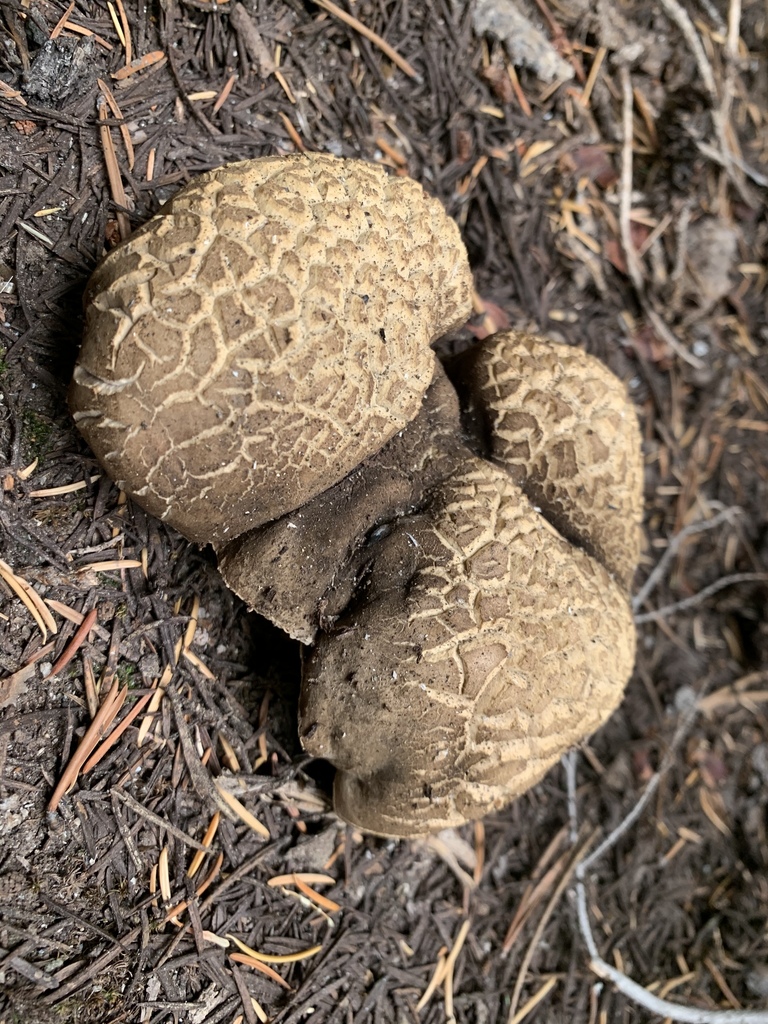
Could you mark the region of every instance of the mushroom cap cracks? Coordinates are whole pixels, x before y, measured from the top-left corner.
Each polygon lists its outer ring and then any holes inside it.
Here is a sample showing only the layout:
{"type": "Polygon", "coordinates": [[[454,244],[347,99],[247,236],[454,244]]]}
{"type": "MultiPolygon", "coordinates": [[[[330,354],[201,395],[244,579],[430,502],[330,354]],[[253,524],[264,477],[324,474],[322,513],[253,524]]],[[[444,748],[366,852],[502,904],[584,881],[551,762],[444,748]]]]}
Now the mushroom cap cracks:
{"type": "Polygon", "coordinates": [[[409,836],[454,826],[500,808],[535,784],[566,750],[602,725],[619,702],[634,662],[635,640],[632,616],[623,588],[600,563],[565,540],[529,503],[504,470],[471,455],[431,496],[421,513],[401,519],[367,549],[368,571],[363,595],[349,605],[330,634],[320,634],[305,664],[300,714],[304,748],[338,766],[333,798],[337,812],[352,824],[381,835],[409,836]]]}
{"type": "Polygon", "coordinates": [[[70,404],[79,427],[105,468],[142,506],[197,542],[218,545],[296,508],[341,479],[416,417],[435,368],[430,342],[465,320],[470,308],[471,276],[456,224],[412,179],[391,177],[378,165],[317,154],[259,159],[226,166],[198,177],[98,266],[86,291],[86,332],[70,392],[70,404]]]}

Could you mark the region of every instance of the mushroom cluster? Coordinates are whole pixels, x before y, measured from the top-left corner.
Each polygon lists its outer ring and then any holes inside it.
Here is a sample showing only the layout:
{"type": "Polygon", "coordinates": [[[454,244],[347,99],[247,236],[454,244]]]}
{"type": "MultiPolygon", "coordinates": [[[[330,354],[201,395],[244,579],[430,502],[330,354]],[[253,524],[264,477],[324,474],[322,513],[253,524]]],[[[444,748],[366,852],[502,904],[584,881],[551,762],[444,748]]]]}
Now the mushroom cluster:
{"type": "Polygon", "coordinates": [[[73,417],[107,471],[137,502],[196,542],[213,544],[225,582],[252,607],[305,645],[299,730],[305,750],[336,765],[335,808],[344,819],[376,834],[408,837],[455,825],[502,806],[534,784],[565,750],[600,726],[619,702],[634,661],[634,630],[627,595],[639,554],[641,503],[640,443],[635,417],[621,383],[595,359],[571,347],[515,331],[492,336],[443,368],[429,345],[465,320],[471,308],[471,275],[457,227],[419,185],[362,161],[303,155],[246,161],[206,173],[178,193],[153,219],[104,259],[87,285],[85,337],[69,394],[73,417]]]}

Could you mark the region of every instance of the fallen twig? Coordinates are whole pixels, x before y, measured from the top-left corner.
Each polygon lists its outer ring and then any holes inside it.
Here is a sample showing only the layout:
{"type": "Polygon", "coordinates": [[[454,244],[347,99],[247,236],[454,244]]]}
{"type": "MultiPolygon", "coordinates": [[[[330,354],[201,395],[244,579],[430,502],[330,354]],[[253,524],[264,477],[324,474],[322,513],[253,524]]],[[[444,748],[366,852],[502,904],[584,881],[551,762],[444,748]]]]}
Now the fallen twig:
{"type": "MultiPolygon", "coordinates": [[[[614,846],[618,840],[637,819],[671,766],[675,752],[686,735],[698,711],[698,702],[693,702],[682,718],[659,770],[653,776],[635,807],[592,854],[575,865],[575,891],[579,931],[590,955],[590,968],[601,978],[611,981],[622,994],[647,1010],[669,1020],[692,1024],[768,1024],[768,1012],[743,1010],[705,1010],[698,1007],[688,1007],[668,1001],[657,996],[608,963],[600,956],[592,931],[587,908],[585,879],[587,871],[600,857],[614,846]]],[[[564,759],[571,842],[575,844],[578,831],[578,809],[576,791],[576,751],[571,751],[564,759]]]]}
{"type": "Polygon", "coordinates": [[[741,509],[735,505],[722,510],[710,520],[703,520],[693,523],[679,531],[670,541],[663,555],[643,585],[632,600],[633,611],[637,611],[644,603],[656,587],[666,572],[671,562],[677,554],[683,542],[695,534],[716,528],[724,522],[741,513],[741,509]]]}
{"type": "Polygon", "coordinates": [[[763,582],[768,581],[768,573],[746,572],[731,574],[723,577],[704,588],[692,596],[640,615],[635,615],[634,620],[637,625],[664,618],[676,613],[698,605],[712,595],[729,586],[747,582],[763,582]]]}

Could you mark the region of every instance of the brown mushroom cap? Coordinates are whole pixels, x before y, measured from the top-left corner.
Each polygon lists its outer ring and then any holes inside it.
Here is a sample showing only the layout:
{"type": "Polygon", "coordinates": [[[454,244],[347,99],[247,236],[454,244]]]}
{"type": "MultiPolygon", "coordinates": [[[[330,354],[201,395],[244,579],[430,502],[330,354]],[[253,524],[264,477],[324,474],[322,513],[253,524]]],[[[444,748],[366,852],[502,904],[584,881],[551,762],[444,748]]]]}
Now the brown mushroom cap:
{"type": "Polygon", "coordinates": [[[470,307],[471,276],[458,230],[439,204],[410,179],[390,177],[377,165],[316,154],[252,160],[206,173],[178,193],[153,219],[105,258],[92,277],[86,295],[86,332],[70,393],[70,404],[80,429],[109,473],[147,509],[198,542],[219,544],[294,509],[339,480],[416,417],[435,366],[429,342],[465,319],[470,307]]]}
{"type": "Polygon", "coordinates": [[[378,834],[406,837],[456,825],[501,807],[537,782],[568,748],[601,725],[617,705],[633,665],[635,640],[631,611],[623,588],[597,560],[568,543],[532,506],[504,470],[471,455],[417,515],[398,520],[387,534],[369,542],[365,553],[368,566],[363,587],[329,633],[320,635],[305,664],[300,716],[303,747],[310,753],[328,759],[339,768],[333,797],[337,812],[351,823],[378,834]]]}
{"type": "Polygon", "coordinates": [[[495,810],[536,782],[567,748],[597,728],[617,705],[633,664],[635,636],[627,594],[638,555],[642,502],[639,434],[622,386],[605,368],[582,352],[514,332],[496,335],[450,366],[455,392],[428,344],[465,318],[472,280],[456,227],[418,185],[368,164],[315,155],[250,161],[205,174],[179,193],[156,217],[103,261],[88,287],[86,336],[69,396],[78,425],[107,469],[141,504],[195,541],[215,544],[226,580],[249,604],[312,647],[304,661],[300,723],[304,749],[337,765],[336,808],[345,819],[373,832],[398,836],[422,834],[495,810]]]}

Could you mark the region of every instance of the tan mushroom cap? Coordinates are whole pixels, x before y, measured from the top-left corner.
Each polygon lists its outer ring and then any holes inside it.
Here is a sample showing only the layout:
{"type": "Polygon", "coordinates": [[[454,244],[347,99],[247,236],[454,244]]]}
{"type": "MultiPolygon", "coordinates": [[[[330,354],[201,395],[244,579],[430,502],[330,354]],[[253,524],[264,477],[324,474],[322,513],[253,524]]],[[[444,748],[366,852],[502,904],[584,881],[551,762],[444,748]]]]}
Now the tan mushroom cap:
{"type": "Polygon", "coordinates": [[[598,561],[565,540],[532,506],[504,470],[471,455],[419,515],[399,520],[368,554],[369,566],[363,601],[351,605],[330,635],[320,636],[306,664],[301,707],[302,742],[307,752],[330,759],[338,768],[334,793],[335,809],[347,821],[374,833],[393,836],[417,835],[455,825],[498,809],[536,783],[569,747],[601,726],[619,702],[634,662],[635,632],[625,590],[598,561]]]}
{"type": "Polygon", "coordinates": [[[498,333],[460,358],[450,370],[466,412],[484,443],[484,454],[505,468],[535,506],[541,509],[563,536],[595,555],[628,589],[639,561],[641,535],[643,471],[640,433],[635,412],[622,385],[605,365],[579,348],[558,344],[547,338],[516,331],[498,333]]]}
{"type": "Polygon", "coordinates": [[[177,194],[151,221],[105,258],[92,277],[86,296],[86,332],[70,393],[70,403],[80,429],[106,469],[139,503],[196,542],[219,544],[294,509],[333,484],[382,446],[416,416],[434,369],[430,342],[468,317],[472,278],[458,230],[439,204],[410,179],[389,176],[379,166],[320,154],[252,160],[206,173],[177,194]]]}

